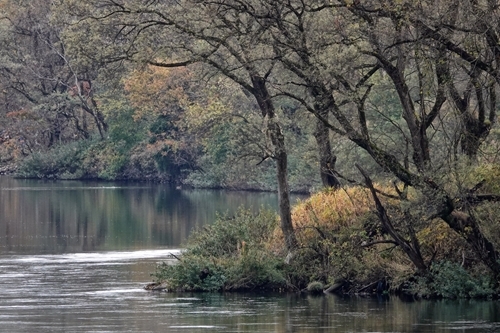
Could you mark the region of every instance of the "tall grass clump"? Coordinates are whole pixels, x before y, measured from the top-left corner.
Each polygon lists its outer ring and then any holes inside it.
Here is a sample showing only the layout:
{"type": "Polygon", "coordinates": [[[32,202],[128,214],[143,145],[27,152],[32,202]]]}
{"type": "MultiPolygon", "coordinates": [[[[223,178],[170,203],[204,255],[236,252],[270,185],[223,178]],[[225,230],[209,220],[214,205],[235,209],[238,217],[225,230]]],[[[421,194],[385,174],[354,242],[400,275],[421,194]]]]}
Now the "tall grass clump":
{"type": "Polygon", "coordinates": [[[266,244],[270,239],[274,229],[278,227],[278,218],[275,213],[267,210],[260,210],[256,215],[247,210],[241,209],[234,216],[224,215],[218,216],[213,224],[194,231],[187,241],[186,248],[178,262],[174,265],[162,264],[158,266],[153,276],[156,281],[163,284],[168,290],[179,291],[208,291],[253,290],[265,289],[277,290],[286,288],[286,280],[283,271],[283,259],[267,250],[266,244]]]}

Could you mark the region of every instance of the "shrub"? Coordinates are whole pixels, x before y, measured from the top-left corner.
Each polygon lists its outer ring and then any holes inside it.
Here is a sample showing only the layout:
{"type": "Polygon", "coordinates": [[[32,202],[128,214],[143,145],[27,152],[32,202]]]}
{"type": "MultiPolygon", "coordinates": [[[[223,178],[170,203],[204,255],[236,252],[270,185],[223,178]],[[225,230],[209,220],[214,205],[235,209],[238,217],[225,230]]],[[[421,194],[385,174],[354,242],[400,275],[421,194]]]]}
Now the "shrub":
{"type": "MultiPolygon", "coordinates": [[[[366,247],[362,245],[375,240],[383,240],[386,236],[379,226],[378,217],[374,214],[372,200],[368,190],[361,187],[352,187],[340,190],[323,190],[295,206],[292,213],[292,217],[300,248],[291,265],[288,279],[299,289],[303,289],[312,281],[316,281],[326,284],[330,284],[339,279],[353,282],[361,285],[376,281],[395,274],[406,274],[411,265],[399,249],[395,248],[393,244],[381,244],[374,247],[366,247]]],[[[276,230],[272,250],[277,251],[283,247],[281,230],[276,230]]],[[[393,204],[386,199],[386,204],[393,204]]]]}
{"type": "Polygon", "coordinates": [[[319,294],[323,293],[324,286],[323,283],[322,283],[318,281],[313,281],[307,285],[307,291],[313,294],[319,294]]]}
{"type": "Polygon", "coordinates": [[[463,298],[485,298],[493,295],[494,291],[490,280],[487,275],[483,275],[475,277],[459,264],[448,261],[441,261],[433,264],[427,275],[417,278],[414,282],[409,285],[408,291],[421,297],[463,298]]]}
{"type": "Polygon", "coordinates": [[[179,264],[171,265],[165,263],[158,265],[153,275],[156,281],[167,284],[169,290],[183,291],[187,290],[192,291],[217,291],[222,289],[227,279],[224,274],[224,270],[221,266],[215,262],[206,260],[207,258],[186,253],[179,264]]]}
{"type": "Polygon", "coordinates": [[[89,140],[82,140],[66,144],[55,146],[50,151],[33,153],[30,157],[26,158],[19,166],[16,176],[28,178],[46,178],[53,179],[58,178],[75,179],[85,177],[85,171],[82,167],[82,163],[85,153],[93,142],[89,140]]]}
{"type": "MultiPolygon", "coordinates": [[[[390,242],[392,240],[383,229],[379,220],[375,213],[371,195],[366,188],[358,187],[351,187],[339,190],[324,190],[312,196],[294,207],[292,217],[300,248],[290,268],[288,280],[300,289],[304,288],[312,281],[318,281],[328,285],[337,280],[350,281],[353,293],[357,290],[372,291],[364,288],[378,281],[387,280],[392,281],[393,288],[406,280],[415,273],[415,266],[401,249],[390,242]]],[[[464,240],[445,223],[439,220],[427,220],[418,203],[421,199],[416,193],[410,192],[408,202],[380,195],[379,197],[383,202],[394,227],[401,236],[409,239],[414,230],[420,252],[426,262],[446,259],[462,262],[462,256],[471,252],[464,240]]],[[[276,251],[283,247],[281,231],[275,230],[275,240],[271,248],[276,251]]],[[[380,185],[376,187],[385,193],[394,195],[394,189],[380,185]]],[[[473,294],[481,295],[478,291],[473,294]]]]}
{"type": "Polygon", "coordinates": [[[224,290],[252,290],[264,288],[269,289],[278,290],[286,288],[287,283],[284,275],[283,266],[284,268],[283,259],[261,250],[249,248],[243,255],[227,262],[227,281],[224,290]]]}
{"type": "Polygon", "coordinates": [[[245,252],[248,248],[255,248],[263,245],[269,240],[274,230],[278,225],[278,219],[277,214],[268,210],[262,209],[256,214],[244,209],[239,209],[237,213],[233,216],[225,215],[218,215],[214,224],[205,227],[194,231],[189,238],[187,245],[191,252],[196,255],[223,257],[238,255],[245,252]]]}
{"type": "Polygon", "coordinates": [[[283,272],[283,259],[267,251],[264,245],[269,239],[278,222],[276,214],[265,209],[256,214],[252,214],[247,210],[240,209],[235,216],[219,215],[214,224],[193,232],[188,241],[180,261],[174,265],[161,264],[153,275],[157,281],[166,284],[168,289],[175,290],[205,291],[228,290],[253,290],[261,288],[272,289],[281,289],[286,287],[286,282],[283,272]]]}

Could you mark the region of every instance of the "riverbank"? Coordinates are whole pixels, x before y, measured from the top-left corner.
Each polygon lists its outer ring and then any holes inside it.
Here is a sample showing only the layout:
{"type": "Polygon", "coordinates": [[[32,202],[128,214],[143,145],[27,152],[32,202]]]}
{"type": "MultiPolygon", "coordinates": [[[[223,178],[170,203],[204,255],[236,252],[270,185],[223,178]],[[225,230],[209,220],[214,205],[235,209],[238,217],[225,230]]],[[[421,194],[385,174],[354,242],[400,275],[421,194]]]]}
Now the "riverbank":
{"type": "MultiPolygon", "coordinates": [[[[176,292],[207,291],[268,291],[321,293],[326,292],[344,295],[403,295],[418,299],[461,298],[498,299],[500,292],[499,283],[489,269],[477,258],[472,257],[473,253],[460,236],[442,224],[433,226],[441,229],[423,229],[417,234],[420,250],[428,265],[425,271],[419,271],[403,250],[382,230],[378,228],[377,216],[370,208],[369,198],[364,192],[365,188],[354,188],[341,191],[322,191],[295,206],[292,215],[296,235],[299,243],[291,260],[285,264],[288,257],[276,214],[263,211],[255,214],[245,211],[229,216],[219,216],[213,224],[193,233],[189,239],[182,257],[175,265],[159,265],[154,274],[154,289],[176,292]],[[456,250],[470,255],[465,266],[461,256],[453,255],[456,250]]],[[[383,204],[390,205],[390,200],[385,199],[383,204]]]]}
{"type": "MultiPolygon", "coordinates": [[[[8,163],[15,166],[0,165],[8,173],[17,177],[36,179],[95,180],[114,181],[141,181],[172,184],[178,186],[187,186],[195,188],[243,190],[248,191],[275,191],[277,187],[274,162],[271,158],[263,161],[252,155],[247,160],[223,153],[216,162],[207,157],[197,156],[196,160],[184,162],[184,158],[177,157],[174,152],[167,149],[159,151],[152,149],[151,145],[143,142],[127,145],[123,142],[112,139],[91,138],[84,140],[55,145],[44,151],[33,152],[28,156],[19,155],[8,163]]],[[[295,193],[305,193],[321,187],[321,180],[313,158],[309,161],[304,161],[302,157],[289,155],[289,182],[290,190],[295,193]]]]}
{"type": "MultiPolygon", "coordinates": [[[[219,190],[269,193],[277,193],[276,189],[268,186],[264,187],[256,187],[255,185],[243,184],[228,186],[206,184],[187,181],[184,179],[173,179],[168,176],[154,173],[150,174],[142,174],[138,171],[124,175],[117,175],[114,177],[101,177],[97,175],[92,175],[88,173],[78,174],[68,174],[66,171],[58,173],[51,172],[46,174],[43,173],[29,172],[24,171],[18,172],[19,166],[15,164],[0,166],[0,175],[20,179],[57,180],[89,181],[106,182],[130,182],[156,184],[168,184],[178,189],[189,190],[199,189],[208,190],[219,190]]],[[[298,187],[290,189],[290,193],[300,195],[309,195],[314,191],[314,187],[298,187]]]]}

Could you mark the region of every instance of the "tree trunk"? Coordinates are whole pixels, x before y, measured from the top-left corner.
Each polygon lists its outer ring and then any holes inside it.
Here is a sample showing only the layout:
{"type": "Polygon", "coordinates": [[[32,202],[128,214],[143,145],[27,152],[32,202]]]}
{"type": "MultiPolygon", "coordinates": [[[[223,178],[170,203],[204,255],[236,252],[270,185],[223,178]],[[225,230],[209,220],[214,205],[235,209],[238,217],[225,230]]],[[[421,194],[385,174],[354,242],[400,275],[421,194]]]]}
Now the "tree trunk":
{"type": "MultiPolygon", "coordinates": [[[[331,147],[329,133],[329,129],[325,126],[324,122],[317,118],[316,123],[316,130],[314,134],[317,143],[319,156],[320,172],[322,183],[324,187],[328,187],[339,188],[340,184],[334,173],[335,169],[336,157],[333,153],[331,147]]],[[[321,116],[326,119],[327,115],[327,110],[325,110],[321,116]]]]}
{"type": "MultiPolygon", "coordinates": [[[[478,78],[480,74],[478,70],[472,66],[470,73],[470,79],[465,90],[462,97],[452,81],[448,82],[448,89],[455,106],[461,114],[462,123],[460,143],[462,152],[471,160],[475,160],[480,147],[482,143],[488,136],[496,118],[496,100],[495,83],[491,81],[487,87],[480,83],[478,78]],[[476,97],[476,103],[471,102],[471,94],[474,90],[476,97]],[[483,88],[487,90],[487,93],[483,92],[483,88]]],[[[451,77],[449,68],[446,68],[446,76],[451,77]]]]}
{"type": "Polygon", "coordinates": [[[266,129],[273,146],[273,156],[276,162],[276,167],[278,187],[279,212],[281,223],[281,228],[284,236],[286,247],[289,253],[288,260],[293,253],[298,247],[298,244],[292,222],[291,213],[290,194],[287,173],[287,154],[284,137],[279,124],[276,118],[274,107],[269,93],[265,84],[265,79],[257,75],[251,75],[252,84],[254,89],[253,92],[263,116],[266,121],[267,128],[266,129]]]}
{"type": "Polygon", "coordinates": [[[450,227],[466,239],[467,242],[471,245],[482,262],[489,267],[498,280],[500,277],[500,266],[499,255],[494,246],[484,235],[480,229],[478,224],[474,217],[466,213],[454,210],[449,213],[442,216],[441,217],[450,227]]]}
{"type": "Polygon", "coordinates": [[[402,116],[406,123],[410,133],[410,137],[413,150],[413,161],[418,171],[424,171],[430,159],[429,145],[424,122],[418,118],[413,101],[411,97],[409,88],[405,81],[403,71],[386,60],[385,62],[381,61],[382,66],[391,79],[400,101],[402,109],[402,116]]]}
{"type": "Polygon", "coordinates": [[[274,117],[268,116],[268,124],[267,129],[268,131],[274,146],[274,157],[276,161],[276,166],[278,186],[279,209],[281,222],[281,228],[283,232],[287,249],[291,254],[298,246],[292,222],[291,213],[290,194],[287,176],[287,154],[284,143],[284,138],[279,125],[274,117]]]}

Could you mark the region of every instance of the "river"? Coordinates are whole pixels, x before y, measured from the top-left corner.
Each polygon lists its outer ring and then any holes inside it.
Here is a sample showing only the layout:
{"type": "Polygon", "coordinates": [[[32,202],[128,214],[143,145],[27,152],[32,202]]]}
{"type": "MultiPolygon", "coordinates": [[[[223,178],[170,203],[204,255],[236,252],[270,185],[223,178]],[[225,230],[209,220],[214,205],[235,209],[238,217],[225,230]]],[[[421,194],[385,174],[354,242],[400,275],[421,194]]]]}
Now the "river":
{"type": "Polygon", "coordinates": [[[233,214],[239,207],[276,209],[276,196],[271,193],[250,193],[198,190],[181,190],[160,185],[63,181],[16,180],[0,176],[0,332],[306,332],[500,332],[500,303],[495,301],[430,301],[404,302],[397,298],[370,298],[352,297],[263,294],[172,294],[147,292],[142,287],[151,280],[150,275],[156,264],[177,253],[191,230],[213,221],[217,210],[233,214]]]}

